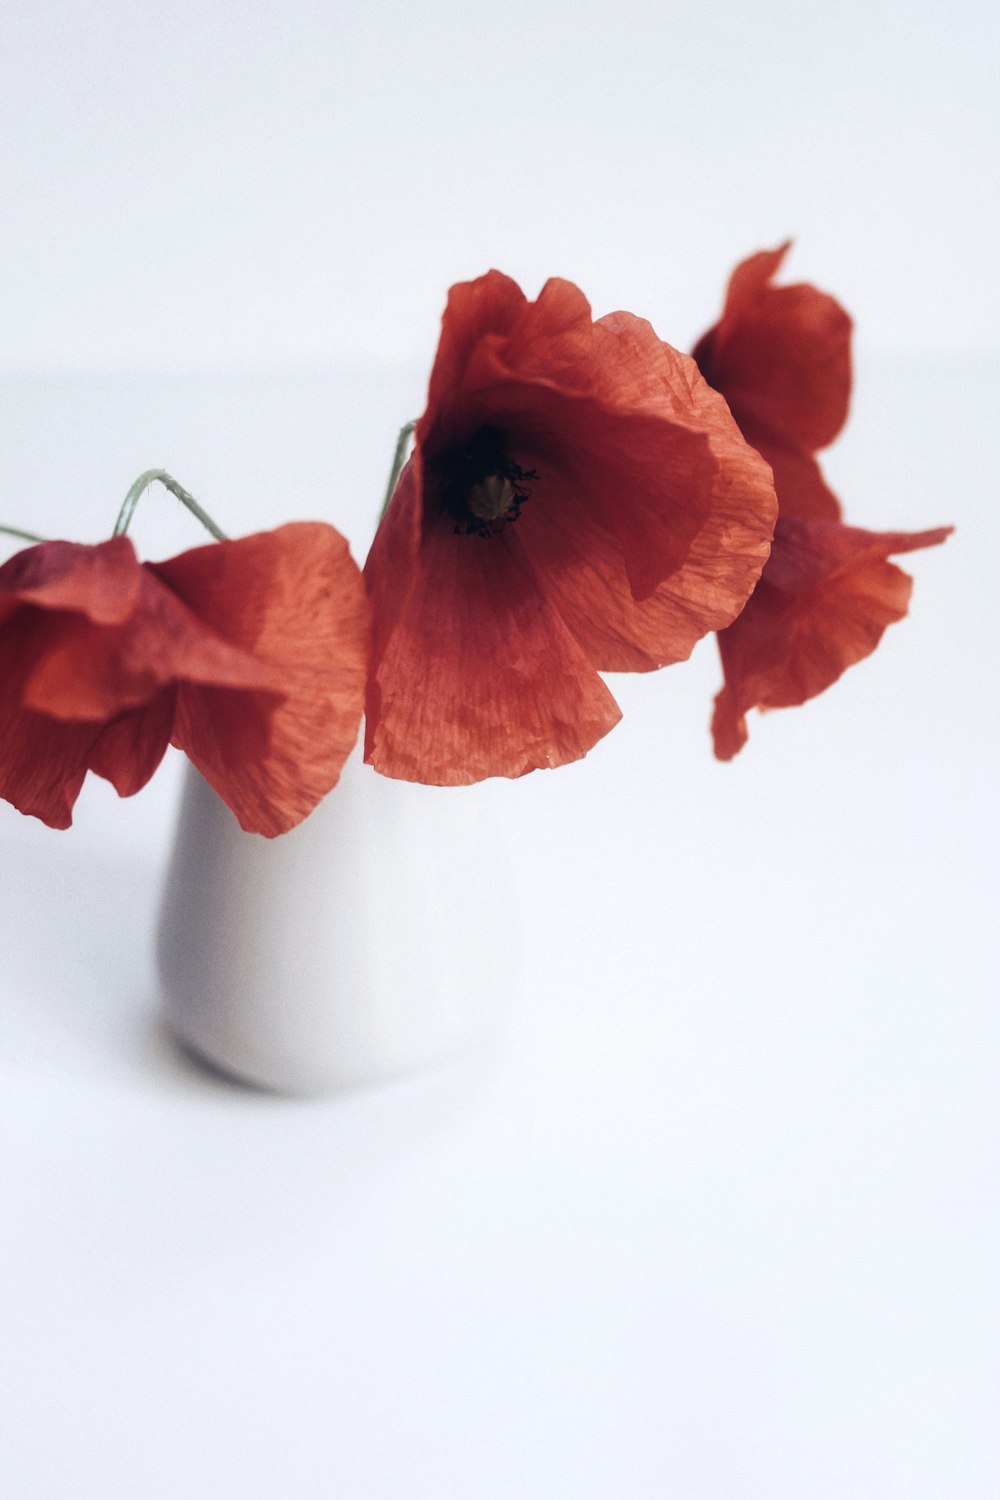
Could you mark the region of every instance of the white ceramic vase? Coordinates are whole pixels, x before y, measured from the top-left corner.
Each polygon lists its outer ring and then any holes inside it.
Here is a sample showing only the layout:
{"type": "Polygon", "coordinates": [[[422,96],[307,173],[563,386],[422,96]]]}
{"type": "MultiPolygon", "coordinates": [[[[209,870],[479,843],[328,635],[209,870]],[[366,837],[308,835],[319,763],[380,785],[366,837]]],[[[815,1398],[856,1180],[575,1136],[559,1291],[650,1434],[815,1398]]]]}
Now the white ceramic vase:
{"type": "Polygon", "coordinates": [[[489,797],[482,788],[435,788],[387,780],[364,765],[355,749],[333,791],[299,827],[273,841],[242,832],[230,811],[194,769],[188,769],[161,916],[158,947],[165,1020],[186,1048],[226,1073],[285,1093],[346,1090],[430,1068],[487,1037],[511,988],[517,943],[510,941],[509,884],[504,878],[489,797]],[[497,918],[507,924],[507,940],[497,941],[497,918]]]}

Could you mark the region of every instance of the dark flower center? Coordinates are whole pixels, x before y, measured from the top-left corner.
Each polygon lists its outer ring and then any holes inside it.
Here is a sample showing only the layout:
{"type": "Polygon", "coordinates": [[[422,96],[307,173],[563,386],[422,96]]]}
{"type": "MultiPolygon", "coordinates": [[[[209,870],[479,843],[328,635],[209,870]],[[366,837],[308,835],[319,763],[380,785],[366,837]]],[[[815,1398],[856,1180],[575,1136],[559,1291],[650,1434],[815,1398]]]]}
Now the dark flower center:
{"type": "Polygon", "coordinates": [[[523,504],[531,495],[531,488],[524,482],[537,480],[537,470],[524,469],[508,455],[506,449],[508,434],[498,427],[482,426],[465,444],[447,451],[435,459],[434,465],[439,477],[439,491],[442,509],[453,519],[455,534],[488,537],[499,534],[505,526],[517,520],[523,504]]]}

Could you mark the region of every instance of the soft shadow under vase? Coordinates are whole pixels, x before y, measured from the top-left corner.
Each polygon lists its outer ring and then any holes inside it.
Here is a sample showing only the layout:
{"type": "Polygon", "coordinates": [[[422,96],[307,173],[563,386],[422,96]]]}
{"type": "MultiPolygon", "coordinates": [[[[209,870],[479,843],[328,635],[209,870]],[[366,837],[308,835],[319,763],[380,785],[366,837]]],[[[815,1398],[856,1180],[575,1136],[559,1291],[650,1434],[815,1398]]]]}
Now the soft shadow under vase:
{"type": "Polygon", "coordinates": [[[497,891],[503,892],[504,923],[509,923],[510,885],[503,877],[488,792],[481,787],[444,789],[387,780],[364,765],[355,750],[334,790],[299,827],[273,841],[244,833],[227,807],[193,768],[188,769],[161,917],[158,946],[164,1008],[168,1024],[185,1046],[223,1071],[282,1092],[317,1092],[352,1088],[427,1069],[486,1038],[511,987],[515,942],[496,940],[497,891]]]}

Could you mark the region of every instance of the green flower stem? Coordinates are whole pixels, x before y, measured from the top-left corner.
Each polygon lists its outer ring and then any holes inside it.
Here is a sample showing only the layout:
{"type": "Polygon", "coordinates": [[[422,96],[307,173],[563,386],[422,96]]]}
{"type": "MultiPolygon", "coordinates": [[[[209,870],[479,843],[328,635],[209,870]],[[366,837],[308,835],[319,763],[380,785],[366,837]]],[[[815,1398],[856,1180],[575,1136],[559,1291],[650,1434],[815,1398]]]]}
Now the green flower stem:
{"type": "Polygon", "coordinates": [[[400,430],[395,449],[388,483],[379,517],[379,523],[385,515],[390,503],[400,474],[406,459],[409,442],[416,426],[416,421],[409,421],[400,430]]]}
{"type": "Polygon", "coordinates": [[[154,481],[158,481],[181,501],[216,540],[227,540],[226,536],[192,496],[166,470],[154,468],[146,471],[135,480],[125,498],[112,535],[117,536],[127,532],[140,497],[154,481]]]}
{"type": "Polygon", "coordinates": [[[5,525],[0,525],[0,533],[33,543],[39,543],[43,542],[47,539],[29,531],[18,528],[5,525]]]}

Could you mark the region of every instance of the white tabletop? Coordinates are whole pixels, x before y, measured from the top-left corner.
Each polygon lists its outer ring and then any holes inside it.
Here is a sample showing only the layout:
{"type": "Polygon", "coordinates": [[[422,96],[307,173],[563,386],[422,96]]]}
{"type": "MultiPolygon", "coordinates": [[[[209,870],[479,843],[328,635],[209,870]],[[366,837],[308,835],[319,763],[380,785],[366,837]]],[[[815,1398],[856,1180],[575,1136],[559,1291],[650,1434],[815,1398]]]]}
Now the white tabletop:
{"type": "MultiPolygon", "coordinates": [[[[122,803],[100,782],[84,789],[73,831],[55,834],[0,806],[4,935],[0,980],[0,1289],[2,1340],[0,1491],[5,1497],[293,1497],[297,1500],[664,1500],[995,1499],[998,1482],[996,991],[996,621],[998,368],[952,360],[861,364],[854,418],[827,467],[855,523],[880,528],[959,524],[947,546],[902,561],[917,578],[910,617],[821,700],[752,722],[750,745],[731,767],[712,762],[706,726],[719,672],[711,642],[682,668],[612,682],[626,718],[582,764],[491,788],[499,834],[516,871],[510,906],[455,941],[523,944],[523,971],[500,1042],[440,1073],[342,1098],[295,1102],[239,1088],[203,1073],[175,1050],[159,1026],[151,938],[180,774],[173,758],[140,797],[122,803]]],[[[128,483],[146,466],[165,463],[233,533],[301,515],[331,518],[363,553],[398,424],[420,407],[420,374],[372,369],[311,376],[5,378],[0,478],[6,520],[88,540],[107,532],[128,483]]],[[[165,496],[145,501],[133,534],[146,556],[165,556],[201,539],[165,496]]]]}

